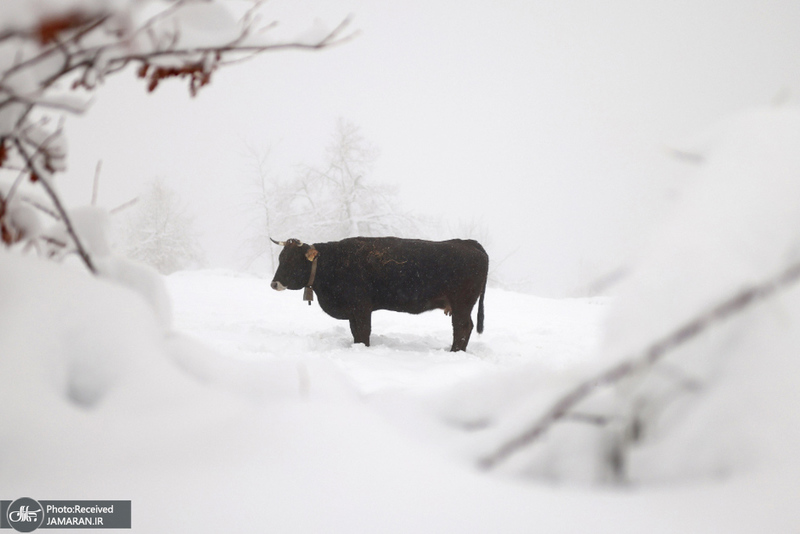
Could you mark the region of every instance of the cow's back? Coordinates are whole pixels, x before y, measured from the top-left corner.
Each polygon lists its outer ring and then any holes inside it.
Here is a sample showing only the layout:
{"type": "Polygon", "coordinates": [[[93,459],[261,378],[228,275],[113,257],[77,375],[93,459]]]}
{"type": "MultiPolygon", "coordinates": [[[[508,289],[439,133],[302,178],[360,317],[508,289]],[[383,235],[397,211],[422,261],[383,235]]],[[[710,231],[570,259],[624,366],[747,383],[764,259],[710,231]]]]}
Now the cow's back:
{"type": "MultiPolygon", "coordinates": [[[[330,262],[331,267],[335,266],[339,278],[347,279],[348,295],[340,294],[345,300],[367,300],[371,310],[383,309],[415,313],[443,307],[454,299],[469,301],[470,308],[484,289],[488,267],[488,256],[480,244],[472,240],[452,240],[440,242],[386,237],[382,238],[350,238],[334,243],[316,245],[320,252],[320,275],[324,269],[323,259],[327,253],[335,256],[335,261],[330,262]]],[[[346,291],[343,286],[338,293],[346,291]]]]}

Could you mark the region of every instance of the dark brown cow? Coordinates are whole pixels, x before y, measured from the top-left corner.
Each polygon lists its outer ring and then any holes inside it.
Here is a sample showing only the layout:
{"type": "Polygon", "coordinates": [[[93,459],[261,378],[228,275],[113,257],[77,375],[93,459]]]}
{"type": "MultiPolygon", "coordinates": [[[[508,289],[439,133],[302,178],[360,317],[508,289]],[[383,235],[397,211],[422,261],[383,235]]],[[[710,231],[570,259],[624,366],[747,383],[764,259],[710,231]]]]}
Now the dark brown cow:
{"type": "Polygon", "coordinates": [[[478,300],[477,331],[482,333],[484,320],[484,299],[488,269],[488,255],[478,241],[457,239],[439,242],[391,237],[373,238],[357,237],[339,241],[309,245],[294,239],[276,243],[284,247],[279,257],[279,265],[271,285],[276,290],[306,288],[305,300],[312,301],[312,289],[323,311],[334,318],[349,321],[354,342],[369,345],[372,312],[381,309],[417,314],[437,308],[452,316],[453,332],[452,351],[466,350],[473,327],[471,311],[478,300]]]}

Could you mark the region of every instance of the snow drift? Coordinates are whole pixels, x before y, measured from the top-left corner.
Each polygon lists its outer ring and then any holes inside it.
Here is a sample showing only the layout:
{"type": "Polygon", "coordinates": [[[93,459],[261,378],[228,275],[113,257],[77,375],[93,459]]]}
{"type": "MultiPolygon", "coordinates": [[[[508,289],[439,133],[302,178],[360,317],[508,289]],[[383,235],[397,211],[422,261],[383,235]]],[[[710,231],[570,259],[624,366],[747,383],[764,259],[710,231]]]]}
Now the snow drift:
{"type": "Polygon", "coordinates": [[[654,237],[612,306],[598,356],[593,357],[608,299],[555,301],[495,290],[487,292],[487,330],[464,355],[445,351],[449,323],[444,315],[376,315],[374,347],[351,346],[346,327],[289,295],[274,294],[263,279],[223,272],[178,273],[166,279],[174,310],[173,331],[158,318],[159,309],[141,284],[124,285],[125,276],[93,277],[78,269],[21,255],[19,250],[0,252],[0,479],[7,497],[133,499],[134,528],[148,532],[284,531],[299,532],[697,532],[791,532],[800,527],[800,466],[795,453],[800,445],[799,289],[785,291],[705,330],[653,366],[589,398],[580,411],[610,419],[612,424],[565,421],[511,459],[498,475],[476,470],[474,460],[515,434],[577,382],[631,355],[741,288],[763,281],[798,259],[800,113],[793,109],[748,113],[723,127],[683,204],[654,237]],[[628,488],[588,486],[553,487],[541,481],[628,482],[628,488]],[[629,433],[631,420],[641,425],[636,437],[629,433]],[[610,450],[620,464],[609,471],[610,450]]]}
{"type": "MultiPolygon", "coordinates": [[[[800,145],[800,109],[777,109],[750,112],[734,117],[704,137],[699,154],[704,159],[693,186],[674,215],[651,240],[610,319],[604,354],[632,354],[676,325],[745,288],[770,280],[800,260],[800,145]]],[[[616,388],[624,407],[642,411],[644,436],[630,451],[629,477],[636,481],[678,481],[696,477],[728,475],[760,468],[799,467],[794,458],[800,444],[800,392],[798,388],[800,339],[800,289],[793,287],[763,303],[756,303],[728,321],[719,322],[642,376],[616,388]]]]}
{"type": "MultiPolygon", "coordinates": [[[[611,387],[597,387],[538,439],[518,448],[502,469],[548,480],[656,484],[748,477],[774,477],[770,491],[780,494],[787,482],[796,494],[799,468],[795,453],[800,445],[800,394],[798,389],[800,337],[800,288],[775,281],[800,261],[800,152],[800,109],[774,109],[742,113],[680,147],[702,162],[680,205],[652,237],[620,290],[610,313],[598,359],[582,372],[581,382],[627,359],[640,358],[658,344],[671,346],[653,363],[614,381],[611,387]],[[769,287],[768,298],[735,299],[758,287],[769,287]],[[702,325],[686,337],[677,334],[693,323],[702,325]],[[727,314],[709,314],[729,302],[727,314]]],[[[526,432],[537,418],[580,381],[561,385],[532,374],[537,391],[522,396],[502,412],[483,416],[491,422],[471,449],[478,458],[526,432]]]]}

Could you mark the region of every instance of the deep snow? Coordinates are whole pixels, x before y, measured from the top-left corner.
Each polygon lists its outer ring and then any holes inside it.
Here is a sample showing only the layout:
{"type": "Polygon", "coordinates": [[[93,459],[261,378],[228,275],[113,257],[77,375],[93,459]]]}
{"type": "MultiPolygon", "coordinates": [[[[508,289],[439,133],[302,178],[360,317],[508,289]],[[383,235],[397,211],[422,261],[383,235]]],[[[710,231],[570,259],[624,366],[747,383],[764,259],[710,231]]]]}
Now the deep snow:
{"type": "Polygon", "coordinates": [[[372,347],[352,346],[348,326],[303,303],[299,292],[273,292],[265,278],[224,271],[182,272],[164,279],[103,251],[105,236],[94,227],[88,246],[105,267],[93,278],[76,260],[58,264],[14,248],[0,253],[0,499],[132,499],[134,529],[143,532],[433,532],[784,533],[800,531],[800,434],[799,359],[800,288],[793,286],[715,325],[643,374],[594,396],[580,409],[618,417],[602,427],[567,419],[491,473],[477,469],[477,461],[528,426],[567,390],[749,284],[763,282],[796,259],[799,111],[749,113],[723,127],[684,202],[644,251],[615,298],[551,300],[491,288],[486,295],[486,333],[473,338],[466,353],[450,353],[450,320],[438,311],[416,316],[385,312],[374,314],[372,347]],[[645,437],[628,446],[627,485],[605,485],[605,431],[643,402],[648,408],[645,437]]]}
{"type": "MultiPolygon", "coordinates": [[[[475,470],[470,426],[483,412],[492,413],[539,383],[556,390],[587,369],[608,302],[602,299],[556,301],[490,289],[486,297],[486,334],[473,340],[468,353],[450,354],[448,318],[436,311],[416,317],[390,313],[376,318],[374,347],[351,346],[347,328],[301,300],[299,292],[272,292],[267,279],[220,271],[177,273],[166,280],[173,302],[176,333],[159,349],[156,321],[145,319],[146,302],[132,303],[116,285],[95,292],[86,287],[97,284],[88,277],[45,261],[4,255],[2,266],[70,283],[84,300],[49,302],[31,288],[4,289],[3,297],[39,308],[33,312],[69,314],[69,308],[92,304],[94,325],[113,314],[117,305],[137,310],[122,323],[151,324],[149,337],[138,342],[118,330],[94,351],[121,358],[115,365],[124,365],[106,394],[87,407],[67,400],[59,381],[42,371],[44,352],[16,351],[4,328],[2,376],[14,376],[20,387],[0,390],[4,434],[0,467],[3,493],[45,499],[132,499],[134,531],[145,532],[532,532],[785,532],[799,524],[791,480],[756,475],[690,485],[632,489],[561,486],[475,470]]],[[[54,320],[49,343],[56,349],[62,333],[54,320]]]]}
{"type": "MultiPolygon", "coordinates": [[[[7,220],[30,241],[0,250],[0,499],[132,499],[135,531],[148,532],[666,532],[783,533],[800,531],[800,392],[796,385],[800,370],[800,289],[792,287],[712,327],[640,375],[590,399],[587,406],[618,418],[601,428],[577,421],[563,421],[540,441],[491,473],[478,471],[476,461],[527,426],[562,394],[616,359],[636,353],[743,287],[763,282],[798,260],[800,110],[774,109],[739,115],[677,149],[704,163],[673,214],[652,237],[623,284],[606,329],[601,327],[610,301],[603,299],[553,301],[493,289],[487,296],[487,334],[473,340],[467,353],[449,354],[450,321],[436,312],[417,317],[386,313],[376,314],[372,347],[352,346],[347,327],[288,294],[271,293],[266,279],[222,271],[180,273],[167,279],[114,254],[107,239],[107,213],[96,208],[71,211],[76,228],[98,265],[96,279],[69,257],[63,264],[34,257],[36,239],[47,234],[34,211],[12,201],[7,220]],[[644,405],[646,435],[627,446],[626,486],[596,485],[607,478],[606,430],[644,405]]],[[[60,133],[51,138],[44,124],[21,121],[24,106],[12,105],[0,117],[0,133],[15,134],[21,128],[52,157],[40,179],[50,181],[50,170],[63,170],[65,149],[60,133]]],[[[230,38],[234,20],[216,16],[215,6],[197,6],[181,39],[230,38]]],[[[37,73],[24,69],[3,84],[19,95],[31,94],[56,64],[37,63],[37,73]]],[[[27,2],[12,2],[11,28],[32,24],[27,2]]],[[[1,59],[20,63],[36,49],[15,50],[11,39],[1,59]]],[[[107,1],[71,0],[67,6],[117,4],[107,1]]]]}
{"type": "Polygon", "coordinates": [[[173,298],[176,330],[191,334],[217,350],[228,360],[252,362],[322,359],[335,363],[357,392],[366,394],[397,390],[412,393],[440,389],[473,377],[524,363],[534,363],[554,369],[563,369],[586,360],[596,346],[600,332],[599,319],[608,301],[604,298],[563,300],[546,299],[490,288],[486,298],[486,332],[482,335],[473,333],[467,353],[451,353],[452,331],[450,319],[439,310],[418,315],[381,311],[373,313],[371,346],[353,345],[348,323],[328,317],[315,302],[310,306],[301,300],[301,292],[276,293],[269,286],[269,281],[231,271],[178,272],[168,278],[168,286],[173,298]]]}

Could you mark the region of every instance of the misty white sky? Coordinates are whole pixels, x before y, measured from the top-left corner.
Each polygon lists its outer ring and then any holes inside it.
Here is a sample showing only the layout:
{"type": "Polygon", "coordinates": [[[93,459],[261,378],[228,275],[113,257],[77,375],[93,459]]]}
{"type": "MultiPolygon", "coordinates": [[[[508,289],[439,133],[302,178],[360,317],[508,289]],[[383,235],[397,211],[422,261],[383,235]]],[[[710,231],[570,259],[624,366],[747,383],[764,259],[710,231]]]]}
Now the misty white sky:
{"type": "Polygon", "coordinates": [[[318,163],[339,116],[355,122],[381,152],[374,179],[398,185],[405,206],[422,214],[440,216],[454,224],[475,219],[487,228],[489,254],[507,281],[526,282],[527,288],[541,295],[568,295],[631,260],[647,228],[657,221],[691,177],[691,168],[668,157],[667,144],[707,127],[732,112],[769,103],[779,95],[797,95],[800,88],[800,3],[787,0],[653,2],[608,0],[457,2],[446,0],[416,0],[394,3],[360,0],[294,2],[274,0],[264,9],[282,22],[280,33],[289,36],[301,33],[318,19],[332,27],[350,13],[359,36],[348,44],[318,53],[280,52],[223,70],[192,100],[184,83],[164,83],[151,95],[132,70],[109,79],[86,116],[66,121],[70,150],[69,170],[59,184],[71,206],[88,203],[96,161],[103,159],[100,203],[111,208],[136,195],[142,183],[162,176],[179,193],[196,219],[210,266],[243,267],[248,251],[244,243],[248,219],[245,213],[251,179],[245,145],[270,146],[272,171],[289,177],[298,163],[318,163]]]}

